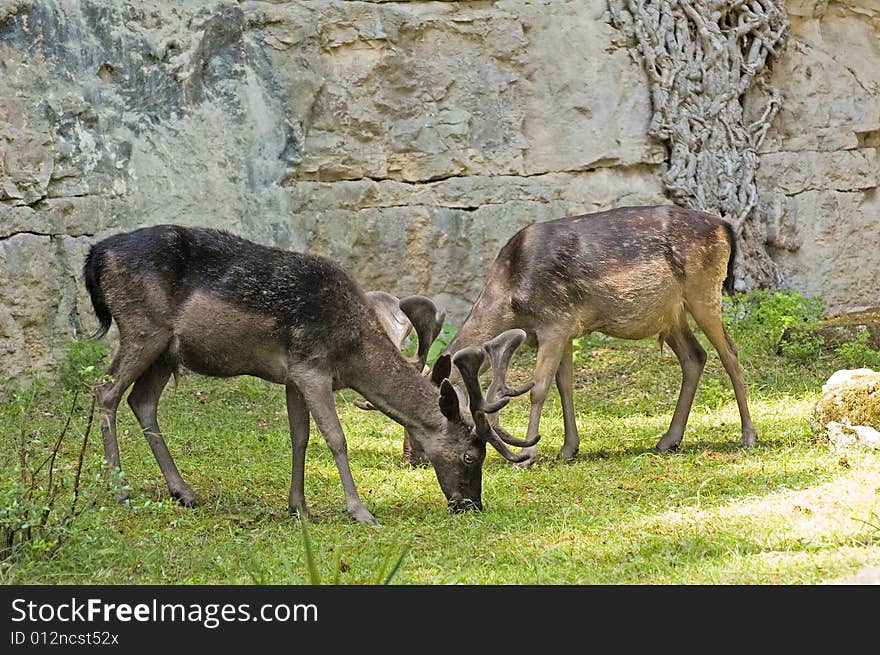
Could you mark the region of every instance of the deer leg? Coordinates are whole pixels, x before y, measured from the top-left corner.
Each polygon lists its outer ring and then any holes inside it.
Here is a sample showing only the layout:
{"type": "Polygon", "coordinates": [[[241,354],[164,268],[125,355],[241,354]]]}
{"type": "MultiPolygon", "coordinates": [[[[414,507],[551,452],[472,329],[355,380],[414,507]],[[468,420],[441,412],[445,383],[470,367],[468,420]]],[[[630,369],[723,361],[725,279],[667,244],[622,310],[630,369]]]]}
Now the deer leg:
{"type": "MultiPolygon", "coordinates": [[[[116,471],[121,471],[116,422],[117,409],[124,393],[166,349],[168,344],[168,336],[163,333],[138,341],[129,340],[122,336],[119,350],[108,370],[111,380],[97,387],[95,391],[99,412],[105,459],[110,467],[116,471]]],[[[128,492],[120,489],[117,493],[117,500],[121,502],[128,498],[128,492]]]]}
{"type": "Polygon", "coordinates": [[[730,339],[723,324],[720,311],[700,303],[694,303],[690,308],[691,313],[699,326],[715,348],[732,383],[741,419],[742,436],[741,442],[744,447],[753,447],[757,441],[757,433],[751,419],[747,403],[747,393],[738,359],[737,349],[730,339]]]}
{"type": "MultiPolygon", "coordinates": [[[[544,336],[538,333],[538,348],[534,379],[535,383],[530,393],[530,415],[526,439],[531,439],[538,436],[541,413],[552,382],[559,367],[566,345],[571,343],[569,336],[551,335],[544,336]]],[[[529,458],[523,462],[515,465],[519,468],[528,468],[533,464],[537,456],[537,445],[521,450],[529,454],[529,458]]]]}
{"type": "Polygon", "coordinates": [[[290,512],[308,518],[310,514],[305,501],[304,489],[305,457],[310,434],[309,409],[298,387],[289,383],[286,387],[286,397],[288,418],[292,445],[292,474],[288,505],[290,512]]]}
{"type": "Polygon", "coordinates": [[[309,384],[298,385],[321,433],[327,443],[334,458],[343,488],[348,515],[356,522],[369,523],[378,523],[359,498],[348,461],[346,439],[335,409],[331,378],[310,375],[309,384]]]}
{"type": "Polygon", "coordinates": [[[431,464],[420,445],[412,441],[407,430],[404,430],[403,449],[403,456],[404,462],[414,467],[425,466],[431,464]]]}
{"type": "Polygon", "coordinates": [[[669,332],[663,335],[663,339],[670,347],[678,358],[682,372],[682,384],[670,426],[668,430],[657,443],[656,450],[663,452],[677,449],[682,439],[700,377],[704,368],[707,356],[705,351],[696,339],[687,323],[686,316],[681,316],[679,325],[669,332]]]}
{"type": "Polygon", "coordinates": [[[575,419],[573,392],[574,378],[573,355],[572,341],[568,341],[563,351],[555,379],[557,388],[560,395],[564,424],[564,443],[559,455],[560,459],[571,460],[575,458],[578,452],[580,440],[575,419]]]}
{"type": "Polygon", "coordinates": [[[138,378],[127,401],[135,415],[166,482],[171,496],[187,507],[197,507],[196,497],[190,486],[184,481],[169,451],[159,428],[157,417],[157,411],[159,399],[173,371],[173,367],[160,359],[152,364],[143,375],[138,378]]]}

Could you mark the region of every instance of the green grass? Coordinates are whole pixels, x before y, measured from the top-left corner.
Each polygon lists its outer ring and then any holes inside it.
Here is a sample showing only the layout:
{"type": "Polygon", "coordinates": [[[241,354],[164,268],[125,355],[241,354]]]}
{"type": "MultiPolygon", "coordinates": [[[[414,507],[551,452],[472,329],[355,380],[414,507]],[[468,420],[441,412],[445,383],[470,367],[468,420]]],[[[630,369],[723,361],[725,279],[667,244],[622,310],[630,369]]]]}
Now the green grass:
{"type": "MultiPolygon", "coordinates": [[[[540,584],[818,583],[853,574],[862,565],[880,560],[880,465],[870,452],[835,453],[809,420],[822,383],[841,363],[830,355],[799,363],[771,355],[741,354],[760,443],[753,451],[739,448],[739,419],[731,387],[716,354],[700,336],[710,355],[680,452],[658,455],[651,449],[671,419],[681,372],[670,350],[659,353],[656,341],[630,342],[596,336],[579,343],[575,400],[582,447],[575,463],[560,463],[554,458],[562,444],[562,414],[555,391],[544,408],[539,462],[530,470],[516,470],[490,448],[484,470],[484,513],[449,514],[432,469],[408,469],[400,463],[402,428],[378,413],[353,408],[354,393],[340,392],[336,405],[348,438],[350,462],[361,497],[382,524],[379,528],[349,523],[334,462],[314,425],[306,466],[306,494],[315,519],[306,532],[285,508],[290,480],[290,446],[282,389],[252,378],[221,380],[185,375],[176,390],[169,387],[159,408],[168,445],[183,475],[197,493],[201,507],[187,510],[169,500],[163,479],[130,411],[124,404],[119,413],[120,449],[132,499],[122,506],[101,490],[55,553],[27,550],[0,565],[1,583],[237,583],[306,584],[316,581],[371,585],[393,576],[393,584],[540,584]],[[311,561],[303,548],[306,533],[313,544],[311,561]]],[[[29,436],[50,442],[64,423],[71,394],[55,391],[24,424],[29,436]]],[[[14,440],[23,420],[12,404],[0,412],[0,428],[5,439],[4,480],[13,478],[14,440]]],[[[517,435],[526,432],[528,397],[515,399],[503,413],[504,426],[517,435]]],[[[516,383],[528,377],[535,353],[525,350],[517,355],[511,377],[516,383]]],[[[80,443],[74,438],[64,445],[56,466],[68,472],[75,463],[80,443]]],[[[92,484],[101,455],[100,436],[93,430],[87,453],[92,484]]],[[[73,434],[84,429],[88,397],[76,409],[73,434]]]]}

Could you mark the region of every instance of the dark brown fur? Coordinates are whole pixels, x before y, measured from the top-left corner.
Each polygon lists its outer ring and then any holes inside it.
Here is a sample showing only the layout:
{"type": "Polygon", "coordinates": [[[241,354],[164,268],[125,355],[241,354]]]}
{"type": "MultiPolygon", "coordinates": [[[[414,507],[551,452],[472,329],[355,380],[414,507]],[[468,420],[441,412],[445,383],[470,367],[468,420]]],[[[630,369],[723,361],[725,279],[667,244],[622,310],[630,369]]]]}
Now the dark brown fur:
{"type": "MultiPolygon", "coordinates": [[[[161,435],[156,417],[160,394],[178,365],[206,375],[226,377],[247,374],[285,385],[293,448],[292,481],[289,499],[290,511],[307,512],[304,496],[304,463],[311,414],[336,460],[350,516],[357,521],[375,521],[358,496],[348,464],[346,440],[335,411],[332,390],[353,387],[374,406],[405,426],[434,466],[442,490],[453,510],[481,507],[481,469],[486,443],[459,414],[445,416],[441,410],[441,380],[424,378],[400,353],[381,325],[372,304],[349,275],[328,259],[259,245],[224,232],[164,224],[110,237],[92,246],[83,269],[102,335],[115,319],[121,344],[109,370],[112,380],[97,389],[106,459],[114,467],[120,467],[115,418],[122,395],[133,386],[128,402],[135,413],[173,495],[186,505],[195,505],[195,494],[182,478],[161,435]]],[[[410,298],[420,317],[434,317],[437,311],[426,298],[410,298]]],[[[433,326],[415,325],[420,336],[437,334],[433,326]]]]}

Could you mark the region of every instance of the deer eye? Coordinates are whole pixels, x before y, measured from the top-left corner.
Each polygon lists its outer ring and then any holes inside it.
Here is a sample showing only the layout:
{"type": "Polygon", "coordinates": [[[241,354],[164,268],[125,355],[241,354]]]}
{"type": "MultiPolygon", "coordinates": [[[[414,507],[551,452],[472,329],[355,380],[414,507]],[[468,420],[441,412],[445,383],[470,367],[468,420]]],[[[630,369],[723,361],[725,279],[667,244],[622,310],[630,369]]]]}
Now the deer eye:
{"type": "Polygon", "coordinates": [[[472,455],[468,453],[463,453],[462,458],[463,462],[467,465],[471,465],[475,463],[475,459],[472,455]]]}

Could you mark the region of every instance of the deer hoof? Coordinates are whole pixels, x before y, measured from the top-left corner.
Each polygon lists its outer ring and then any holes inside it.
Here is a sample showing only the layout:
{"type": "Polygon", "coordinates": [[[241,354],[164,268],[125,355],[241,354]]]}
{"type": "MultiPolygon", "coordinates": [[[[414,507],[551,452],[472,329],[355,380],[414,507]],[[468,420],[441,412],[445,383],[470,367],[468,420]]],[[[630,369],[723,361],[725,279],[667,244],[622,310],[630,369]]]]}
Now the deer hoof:
{"type": "Polygon", "coordinates": [[[375,518],[364,506],[347,511],[352,520],[358,523],[365,524],[379,525],[378,521],[375,518]]]}
{"type": "Polygon", "coordinates": [[[514,464],[514,468],[523,469],[523,470],[531,468],[535,462],[537,458],[537,446],[533,446],[528,448],[524,448],[520,453],[526,453],[530,456],[523,461],[514,464]]]}
{"type": "Polygon", "coordinates": [[[655,446],[655,450],[660,453],[671,452],[675,452],[678,448],[681,441],[681,437],[677,438],[673,437],[666,433],[661,438],[655,446]]]}
{"type": "Polygon", "coordinates": [[[564,446],[560,451],[558,455],[558,459],[563,462],[573,462],[577,457],[579,450],[576,446],[572,452],[568,452],[564,446]]]}
{"type": "Polygon", "coordinates": [[[181,490],[172,490],[170,495],[174,498],[183,506],[189,508],[195,508],[199,506],[194,492],[190,489],[186,488],[181,490]]]}
{"type": "Polygon", "coordinates": [[[756,446],[757,440],[757,434],[755,428],[751,428],[743,431],[741,442],[742,446],[746,448],[751,448],[756,446]]]}

